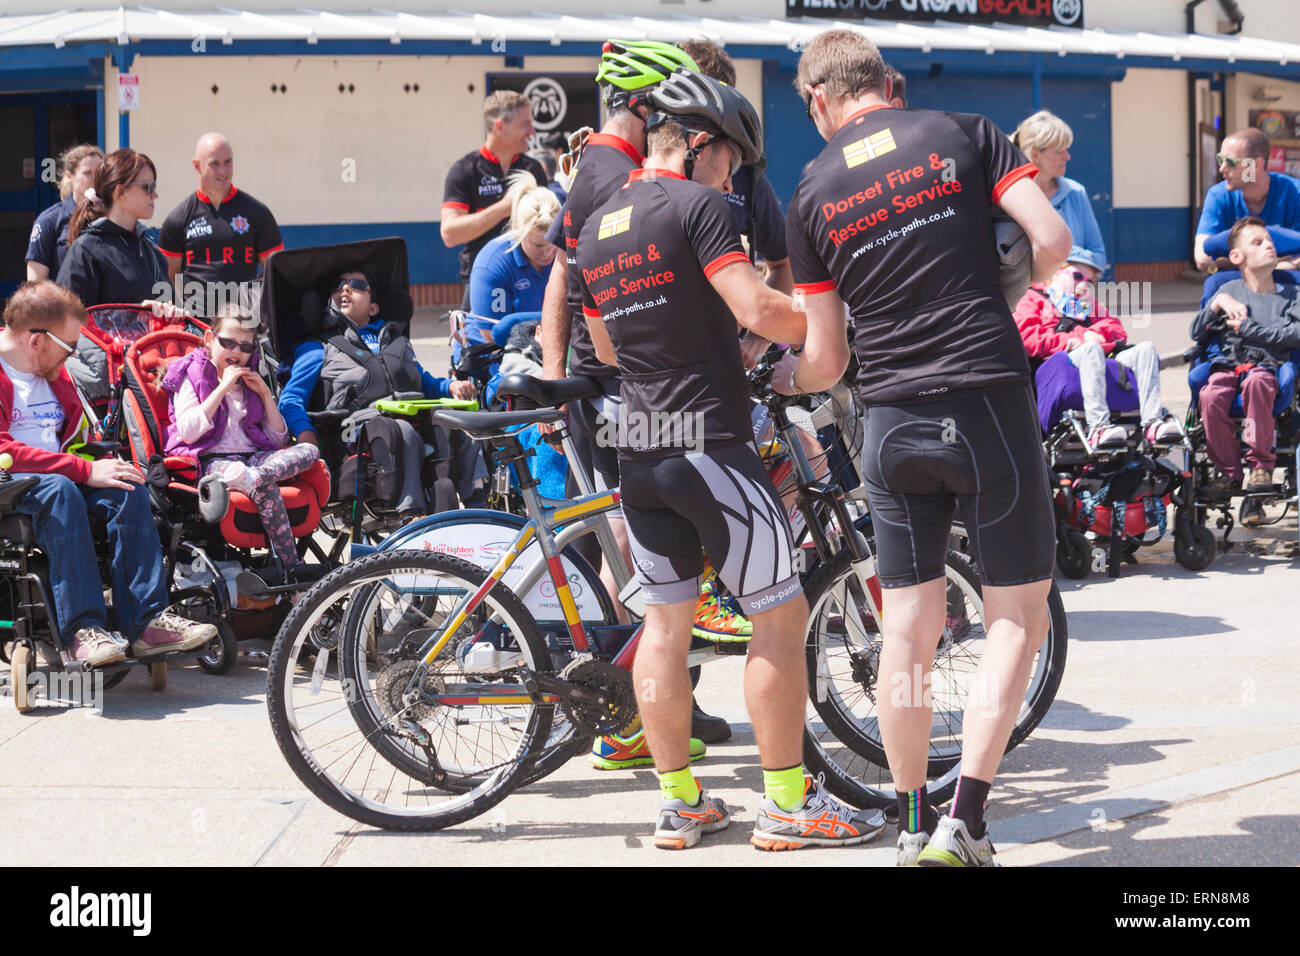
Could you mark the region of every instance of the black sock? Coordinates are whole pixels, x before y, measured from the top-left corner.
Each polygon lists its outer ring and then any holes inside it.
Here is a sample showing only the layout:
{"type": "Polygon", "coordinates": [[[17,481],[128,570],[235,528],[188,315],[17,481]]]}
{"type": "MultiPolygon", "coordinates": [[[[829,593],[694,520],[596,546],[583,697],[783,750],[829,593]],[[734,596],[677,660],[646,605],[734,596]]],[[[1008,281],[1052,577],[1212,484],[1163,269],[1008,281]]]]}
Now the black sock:
{"type": "Polygon", "coordinates": [[[918,790],[896,792],[899,819],[897,824],[899,833],[923,831],[930,834],[935,832],[938,816],[928,798],[927,788],[923,787],[918,790]]]}
{"type": "Polygon", "coordinates": [[[953,807],[950,815],[964,822],[971,836],[976,839],[981,838],[985,833],[984,818],[984,807],[991,787],[991,783],[962,775],[959,780],[953,807]]]}

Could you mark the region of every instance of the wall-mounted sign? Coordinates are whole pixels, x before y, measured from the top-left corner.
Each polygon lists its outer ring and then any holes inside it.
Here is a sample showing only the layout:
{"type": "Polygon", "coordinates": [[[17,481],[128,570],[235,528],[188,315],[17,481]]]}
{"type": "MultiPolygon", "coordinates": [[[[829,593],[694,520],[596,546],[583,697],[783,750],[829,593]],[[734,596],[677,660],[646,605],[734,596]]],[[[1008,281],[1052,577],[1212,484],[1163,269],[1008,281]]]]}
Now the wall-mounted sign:
{"type": "Polygon", "coordinates": [[[130,74],[118,74],[118,96],[119,110],[138,110],[140,101],[140,81],[138,75],[130,74]]]}
{"type": "Polygon", "coordinates": [[[1251,125],[1261,130],[1270,140],[1285,139],[1300,139],[1300,111],[1268,110],[1250,110],[1249,115],[1249,121],[1251,125]]]}
{"type": "Polygon", "coordinates": [[[973,24],[985,24],[997,22],[1023,25],[1083,27],[1083,0],[786,0],[787,17],[821,17],[839,19],[857,19],[870,18],[901,21],[938,21],[973,24]]]}
{"type": "Polygon", "coordinates": [[[539,135],[558,131],[569,133],[584,126],[599,127],[599,113],[596,85],[589,74],[565,75],[509,73],[488,75],[488,93],[509,89],[524,94],[531,102],[534,124],[539,135]]]}

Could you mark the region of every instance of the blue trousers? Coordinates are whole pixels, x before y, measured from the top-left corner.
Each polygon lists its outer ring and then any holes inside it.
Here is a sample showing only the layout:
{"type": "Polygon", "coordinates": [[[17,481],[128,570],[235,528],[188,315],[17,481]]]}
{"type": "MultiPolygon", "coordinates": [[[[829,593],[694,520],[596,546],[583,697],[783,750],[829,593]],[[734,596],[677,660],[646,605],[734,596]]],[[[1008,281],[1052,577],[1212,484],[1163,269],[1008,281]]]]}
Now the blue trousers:
{"type": "Polygon", "coordinates": [[[88,516],[91,511],[107,521],[108,550],[111,555],[113,610],[119,630],[130,639],[138,638],[153,617],[169,605],[161,544],[151,511],[147,488],[141,484],[129,490],[84,487],[61,475],[39,475],[39,480],[18,502],[16,511],[32,516],[36,541],[49,560],[49,576],[56,619],[66,641],[79,629],[90,626],[109,627],[88,516]]]}

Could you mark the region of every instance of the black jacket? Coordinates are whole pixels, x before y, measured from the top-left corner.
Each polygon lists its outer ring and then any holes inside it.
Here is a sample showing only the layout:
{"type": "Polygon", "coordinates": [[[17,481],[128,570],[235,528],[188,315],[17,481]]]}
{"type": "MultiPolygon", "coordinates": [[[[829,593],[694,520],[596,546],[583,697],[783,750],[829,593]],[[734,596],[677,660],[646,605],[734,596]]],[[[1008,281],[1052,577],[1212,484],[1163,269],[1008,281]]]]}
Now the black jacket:
{"type": "Polygon", "coordinates": [[[135,303],[168,295],[170,287],[165,260],[156,247],[143,236],[144,228],[138,223],[133,234],[107,218],[100,218],[88,225],[71,245],[55,280],[78,295],[86,307],[108,303],[135,303]]]}
{"type": "Polygon", "coordinates": [[[1229,328],[1222,313],[1208,305],[1193,320],[1189,335],[1203,346],[1209,346],[1207,357],[1214,367],[1234,367],[1249,363],[1274,369],[1290,360],[1291,351],[1300,347],[1300,290],[1295,286],[1277,284],[1277,293],[1265,294],[1251,292],[1242,279],[1227,282],[1219,291],[1235,298],[1247,306],[1249,314],[1236,333],[1229,328]]]}

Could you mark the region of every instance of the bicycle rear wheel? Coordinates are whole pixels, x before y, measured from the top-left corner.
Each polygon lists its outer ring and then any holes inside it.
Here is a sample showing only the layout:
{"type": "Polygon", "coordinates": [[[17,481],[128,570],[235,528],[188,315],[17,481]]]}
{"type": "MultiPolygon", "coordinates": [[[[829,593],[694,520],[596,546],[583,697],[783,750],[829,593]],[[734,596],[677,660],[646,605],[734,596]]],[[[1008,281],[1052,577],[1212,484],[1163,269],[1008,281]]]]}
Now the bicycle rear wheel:
{"type": "Polygon", "coordinates": [[[491,590],[426,668],[423,651],[444,633],[461,598],[478,591],[487,578],[483,569],[450,556],[421,551],[397,550],[374,554],[336,570],[311,588],[286,620],[273,647],[268,666],[268,708],[276,742],[298,778],[329,806],[365,824],[393,830],[435,830],[461,822],[486,811],[517,787],[548,738],[554,707],[526,689],[526,675],[551,669],[537,625],[512,592],[499,585],[491,590]],[[458,651],[483,629],[490,629],[515,651],[503,665],[488,672],[467,670],[458,651]],[[337,636],[333,642],[323,640],[322,626],[332,626],[337,636]]]}
{"type": "MultiPolygon", "coordinates": [[[[882,637],[879,623],[864,600],[846,552],[841,552],[817,570],[806,586],[810,610],[807,656],[810,695],[805,724],[805,762],[811,770],[824,772],[830,791],[851,804],[884,808],[895,804],[895,792],[880,732],[877,711],[878,695],[897,691],[878,682],[878,666],[882,637]]],[[[951,798],[959,776],[964,712],[986,641],[981,588],[973,568],[962,556],[950,551],[947,561],[947,624],[936,654],[929,685],[920,689],[932,697],[933,715],[927,767],[927,791],[936,806],[951,798]]],[[[1029,685],[1007,746],[1008,751],[1027,737],[1050,708],[1063,673],[1068,638],[1063,605],[1054,584],[1049,596],[1050,630],[1033,664],[1029,685]]]]}

